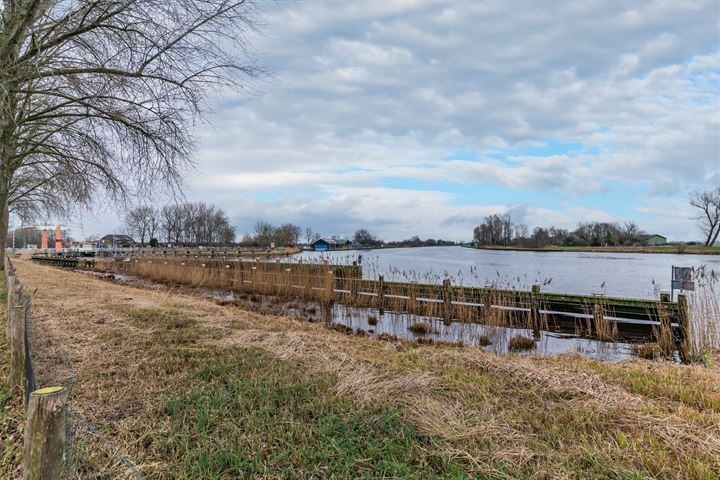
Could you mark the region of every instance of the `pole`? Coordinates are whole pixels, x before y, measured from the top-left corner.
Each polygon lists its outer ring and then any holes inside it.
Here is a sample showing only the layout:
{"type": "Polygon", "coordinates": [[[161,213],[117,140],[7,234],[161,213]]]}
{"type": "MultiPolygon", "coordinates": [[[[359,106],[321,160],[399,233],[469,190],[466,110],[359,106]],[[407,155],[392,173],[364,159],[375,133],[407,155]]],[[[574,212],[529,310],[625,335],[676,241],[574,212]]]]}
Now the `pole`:
{"type": "Polygon", "coordinates": [[[674,278],[674,265],[672,265],[671,268],[671,286],[670,297],[670,301],[673,301],[674,287],[674,282],[673,284],[674,278]]]}
{"type": "Polygon", "coordinates": [[[65,422],[68,391],[65,387],[55,386],[37,390],[31,393],[28,408],[28,412],[24,436],[24,467],[23,476],[25,480],[59,480],[62,476],[62,459],[66,442],[65,422]]]}

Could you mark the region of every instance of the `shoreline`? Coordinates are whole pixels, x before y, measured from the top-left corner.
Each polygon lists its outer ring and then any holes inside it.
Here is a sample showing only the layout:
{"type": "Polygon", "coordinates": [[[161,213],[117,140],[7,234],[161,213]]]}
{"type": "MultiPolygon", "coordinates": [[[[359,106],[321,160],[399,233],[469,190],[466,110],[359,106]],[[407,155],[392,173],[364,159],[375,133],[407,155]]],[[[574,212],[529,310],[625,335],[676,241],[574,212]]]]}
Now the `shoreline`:
{"type": "Polygon", "coordinates": [[[648,247],[544,247],[540,248],[508,246],[483,246],[479,247],[471,246],[463,246],[467,248],[482,250],[509,251],[522,251],[548,253],[579,252],[598,253],[625,253],[648,254],[698,255],[720,255],[720,247],[696,247],[690,246],[679,252],[676,246],[648,247]]]}

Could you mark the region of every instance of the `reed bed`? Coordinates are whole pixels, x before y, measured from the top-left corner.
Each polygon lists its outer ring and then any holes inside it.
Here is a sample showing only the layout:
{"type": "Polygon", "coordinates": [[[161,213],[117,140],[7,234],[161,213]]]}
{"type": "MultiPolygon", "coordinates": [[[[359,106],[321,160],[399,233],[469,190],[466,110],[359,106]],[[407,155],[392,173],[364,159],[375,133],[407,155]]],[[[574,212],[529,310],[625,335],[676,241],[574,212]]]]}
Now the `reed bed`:
{"type": "MultiPolygon", "coordinates": [[[[449,272],[421,274],[390,268],[387,274],[394,281],[387,281],[383,275],[377,275],[377,280],[362,279],[363,268],[373,276],[378,267],[368,262],[362,269],[356,265],[331,265],[323,261],[285,263],[265,261],[233,261],[226,258],[150,257],[131,257],[122,261],[97,261],[95,270],[134,276],[165,284],[207,288],[243,294],[260,295],[330,305],[336,302],[347,306],[401,312],[431,319],[441,319],[445,322],[479,323],[488,327],[507,327],[527,330],[537,340],[543,330],[573,331],[577,336],[607,342],[616,342],[622,338],[616,318],[626,314],[637,315],[637,307],[625,307],[602,295],[584,297],[575,317],[553,311],[553,294],[540,294],[540,288],[550,284],[552,279],[537,280],[526,277],[504,278],[498,273],[496,279],[482,288],[462,286],[480,284],[482,276],[476,269],[470,267],[470,274],[460,271],[453,275],[449,272]]],[[[686,341],[680,347],[681,334],[670,315],[670,303],[646,301],[645,317],[657,319],[657,326],[647,330],[645,341],[653,340],[668,359],[680,351],[680,359],[701,358],[704,352],[718,348],[720,336],[718,328],[717,274],[701,270],[696,273],[702,291],[692,298],[693,313],[686,341]]],[[[504,339],[492,338],[497,343],[504,339]]]]}

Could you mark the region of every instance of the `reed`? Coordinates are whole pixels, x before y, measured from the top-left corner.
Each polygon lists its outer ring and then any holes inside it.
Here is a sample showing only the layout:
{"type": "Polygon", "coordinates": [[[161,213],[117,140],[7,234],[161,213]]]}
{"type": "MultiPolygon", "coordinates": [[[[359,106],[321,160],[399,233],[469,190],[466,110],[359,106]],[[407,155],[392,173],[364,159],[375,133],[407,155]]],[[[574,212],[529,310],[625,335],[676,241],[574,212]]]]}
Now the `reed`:
{"type": "Polygon", "coordinates": [[[536,345],[534,340],[530,338],[526,337],[522,335],[516,335],[509,340],[507,347],[510,352],[529,350],[533,349],[536,345]]]}
{"type": "Polygon", "coordinates": [[[662,351],[658,343],[652,342],[648,342],[646,343],[638,343],[630,345],[630,352],[634,355],[640,358],[647,359],[651,360],[659,357],[662,355],[662,351]]]}
{"type": "MultiPolygon", "coordinates": [[[[495,327],[529,330],[538,339],[541,331],[556,327],[558,319],[547,314],[551,308],[542,302],[548,297],[540,294],[540,288],[549,285],[553,280],[527,277],[504,277],[498,273],[492,282],[488,282],[477,269],[471,268],[470,273],[464,272],[421,273],[390,268],[385,274],[394,281],[388,281],[380,274],[377,280],[361,279],[362,271],[359,267],[331,265],[324,260],[313,263],[284,263],[265,261],[232,261],[225,258],[186,255],[177,257],[132,257],[125,261],[97,260],[95,270],[135,276],[155,282],[194,288],[218,289],[241,295],[250,295],[319,305],[326,309],[335,302],[349,306],[405,313],[431,319],[482,324],[491,329],[495,327]],[[485,288],[473,287],[485,281],[485,288]]],[[[614,343],[620,336],[613,307],[605,296],[591,297],[582,308],[586,318],[575,322],[577,335],[614,343]]],[[[672,326],[664,320],[655,333],[655,339],[668,357],[677,348],[672,326]]],[[[708,322],[693,321],[694,338],[707,342],[708,322]]],[[[706,301],[700,305],[702,311],[718,311],[717,302],[706,301]]],[[[705,350],[696,342],[685,348],[701,353],[705,350]]],[[[367,262],[363,267],[366,273],[376,271],[376,266],[367,262]]],[[[668,316],[661,304],[656,316],[668,316]]],[[[368,325],[376,325],[378,320],[368,317],[368,325]]],[[[505,344],[507,338],[492,340],[497,344],[505,344]]],[[[716,345],[718,336],[715,331],[712,343],[716,345]]]]}
{"type": "Polygon", "coordinates": [[[716,271],[704,267],[693,269],[692,278],[695,285],[695,291],[687,293],[688,309],[688,323],[684,341],[682,347],[687,358],[692,361],[704,361],[710,353],[720,351],[720,277],[716,271]]]}
{"type": "Polygon", "coordinates": [[[418,322],[410,325],[408,328],[412,333],[419,336],[427,334],[431,331],[431,327],[429,324],[422,322],[418,322]]]}

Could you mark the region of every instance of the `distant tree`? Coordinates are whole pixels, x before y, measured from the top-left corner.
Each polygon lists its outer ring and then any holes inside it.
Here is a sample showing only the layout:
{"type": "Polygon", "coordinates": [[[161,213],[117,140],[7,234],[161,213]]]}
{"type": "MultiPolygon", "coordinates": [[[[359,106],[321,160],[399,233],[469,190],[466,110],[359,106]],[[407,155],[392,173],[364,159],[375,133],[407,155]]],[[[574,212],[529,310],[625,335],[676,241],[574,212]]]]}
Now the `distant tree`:
{"type": "Polygon", "coordinates": [[[156,248],[158,245],[158,239],[154,237],[151,237],[149,242],[149,246],[152,248],[156,248]]]}
{"type": "Polygon", "coordinates": [[[223,246],[228,246],[234,243],[236,236],[235,229],[229,225],[222,228],[219,239],[219,243],[223,246]]]}
{"type": "Polygon", "coordinates": [[[145,240],[154,235],[157,221],[157,213],[154,207],[148,206],[139,206],[129,211],[125,216],[124,223],[125,229],[129,235],[139,240],[142,246],[145,246],[145,240]]]}
{"type": "Polygon", "coordinates": [[[696,216],[701,230],[706,236],[704,243],[705,247],[714,245],[720,235],[720,186],[714,189],[706,191],[696,191],[691,193],[690,198],[690,205],[699,210],[699,214],[696,216]]]}
{"type": "Polygon", "coordinates": [[[273,241],[278,245],[288,246],[291,245],[296,245],[299,241],[301,233],[301,228],[294,224],[288,223],[282,225],[276,229],[274,229],[273,241]]]}
{"type": "Polygon", "coordinates": [[[355,232],[353,239],[356,242],[363,245],[372,245],[376,243],[376,239],[374,235],[371,234],[368,230],[364,229],[360,229],[355,232]]]}
{"type": "Polygon", "coordinates": [[[255,240],[258,245],[267,246],[272,242],[275,232],[275,227],[271,224],[267,222],[259,221],[254,225],[255,235],[255,240]]]}
{"type": "Polygon", "coordinates": [[[313,231],[310,227],[307,227],[305,230],[305,238],[308,244],[312,243],[314,241],[314,237],[315,235],[313,231]]]}
{"type": "Polygon", "coordinates": [[[481,245],[510,245],[513,237],[514,226],[510,216],[508,213],[501,215],[494,214],[484,218],[483,223],[475,228],[473,234],[474,243],[481,245]]]}

